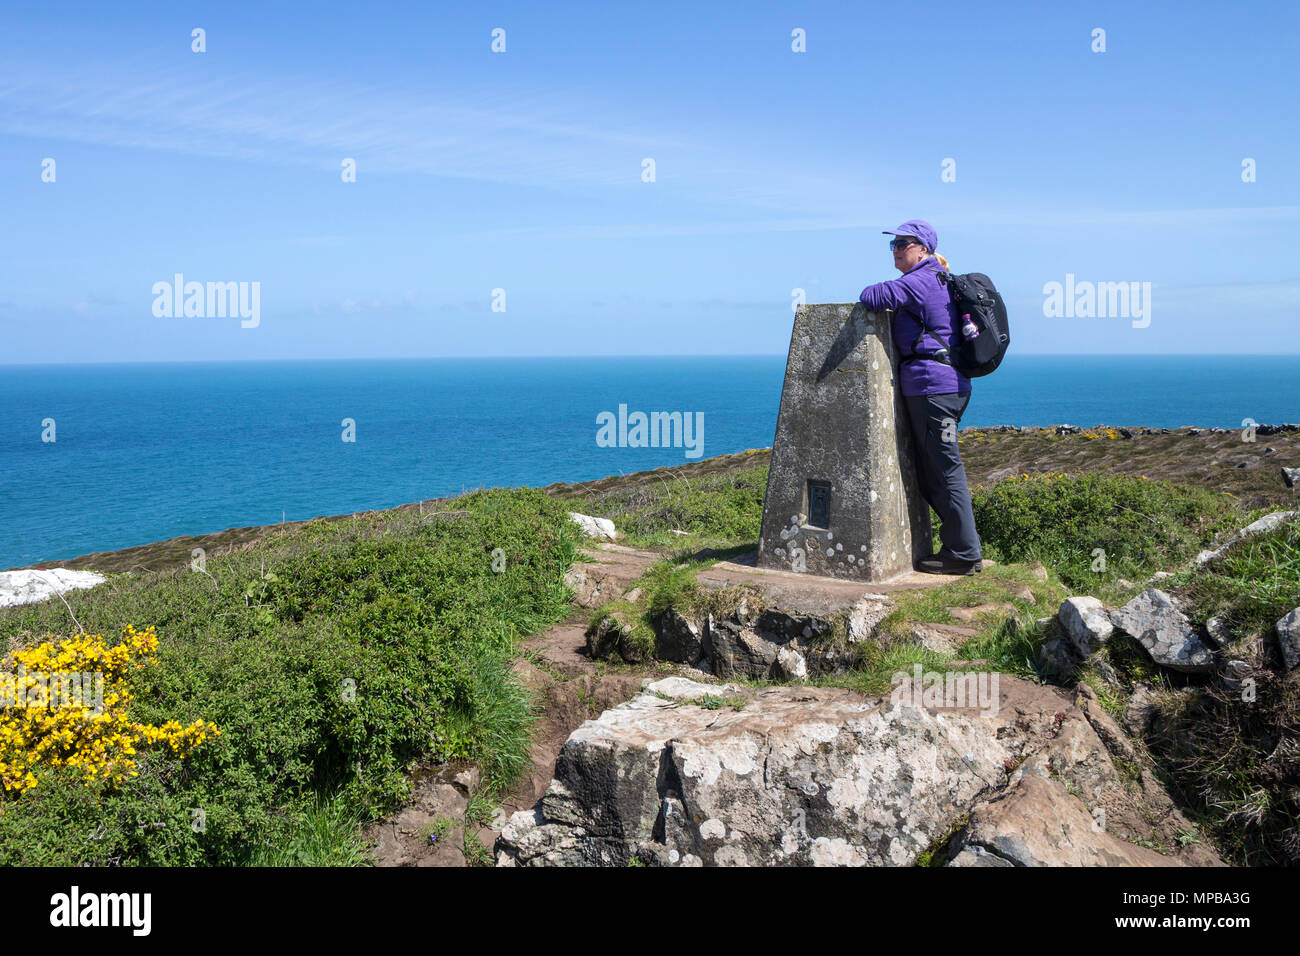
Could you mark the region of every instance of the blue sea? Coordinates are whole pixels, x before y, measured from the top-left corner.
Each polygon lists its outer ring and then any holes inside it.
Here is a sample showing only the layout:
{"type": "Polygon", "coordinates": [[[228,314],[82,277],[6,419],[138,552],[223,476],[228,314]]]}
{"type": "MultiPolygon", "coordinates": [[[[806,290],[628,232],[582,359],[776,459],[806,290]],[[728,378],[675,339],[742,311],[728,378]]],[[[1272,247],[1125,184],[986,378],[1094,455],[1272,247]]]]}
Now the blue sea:
{"type": "MultiPolygon", "coordinates": [[[[484,487],[579,481],[692,461],[692,448],[602,447],[597,441],[597,415],[641,412],[703,413],[702,458],[772,445],[786,358],[772,357],[633,357],[14,366],[0,366],[0,569],[54,561],[191,534],[388,507],[484,487]],[[355,441],[343,441],[345,418],[354,421],[355,441]],[[41,440],[52,418],[55,442],[41,440]]],[[[1011,356],[994,376],[977,381],[962,426],[1074,424],[1239,426],[1246,417],[1261,423],[1300,421],[1298,356],[1011,356]]]]}

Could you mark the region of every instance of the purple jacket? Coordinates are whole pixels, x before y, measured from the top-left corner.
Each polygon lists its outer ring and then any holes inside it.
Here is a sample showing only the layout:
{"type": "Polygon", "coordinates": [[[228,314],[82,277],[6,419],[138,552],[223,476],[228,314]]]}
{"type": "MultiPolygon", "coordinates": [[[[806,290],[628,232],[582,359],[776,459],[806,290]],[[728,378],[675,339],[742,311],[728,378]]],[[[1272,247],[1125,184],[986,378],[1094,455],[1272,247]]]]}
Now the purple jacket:
{"type": "MultiPolygon", "coordinates": [[[[868,286],[861,292],[860,301],[872,312],[894,311],[891,334],[899,358],[912,354],[914,345],[922,332],[921,315],[930,331],[921,343],[920,349],[927,352],[943,347],[954,350],[958,340],[957,318],[947,288],[937,279],[938,261],[930,256],[898,278],[868,286]]],[[[908,396],[971,392],[971,381],[948,365],[928,359],[900,363],[901,395],[908,396]]]]}

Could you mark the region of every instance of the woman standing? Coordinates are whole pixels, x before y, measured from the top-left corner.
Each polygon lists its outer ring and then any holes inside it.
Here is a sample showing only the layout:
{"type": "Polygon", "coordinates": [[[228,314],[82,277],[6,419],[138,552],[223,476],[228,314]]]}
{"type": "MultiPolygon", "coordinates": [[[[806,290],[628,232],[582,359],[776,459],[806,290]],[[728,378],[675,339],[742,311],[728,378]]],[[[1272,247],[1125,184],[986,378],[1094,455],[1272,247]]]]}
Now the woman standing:
{"type": "Polygon", "coordinates": [[[957,442],[957,427],[970,399],[971,383],[948,362],[948,354],[955,348],[958,325],[948,291],[936,274],[949,271],[945,257],[936,254],[937,234],[928,221],[912,220],[884,233],[897,237],[888,244],[901,277],[864,288],[859,299],[873,313],[893,309],[892,334],[895,348],[900,355],[901,392],[908,411],[914,443],[917,478],[923,497],[941,518],[941,551],[915,563],[916,570],[945,574],[973,574],[981,570],[982,549],[975,525],[969,489],[957,442]]]}

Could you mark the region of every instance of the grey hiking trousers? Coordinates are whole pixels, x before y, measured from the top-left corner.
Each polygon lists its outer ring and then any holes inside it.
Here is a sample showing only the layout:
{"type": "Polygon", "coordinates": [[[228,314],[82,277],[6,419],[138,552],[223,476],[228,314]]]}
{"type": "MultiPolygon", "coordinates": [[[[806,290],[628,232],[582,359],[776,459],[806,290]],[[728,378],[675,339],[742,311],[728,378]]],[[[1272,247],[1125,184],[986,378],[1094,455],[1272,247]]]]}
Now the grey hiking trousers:
{"type": "Polygon", "coordinates": [[[970,392],[903,397],[909,414],[918,484],[924,498],[938,515],[941,521],[939,557],[954,560],[971,561],[982,558],[981,544],[976,530],[970,493],[957,442],[957,427],[971,397],[970,392]]]}

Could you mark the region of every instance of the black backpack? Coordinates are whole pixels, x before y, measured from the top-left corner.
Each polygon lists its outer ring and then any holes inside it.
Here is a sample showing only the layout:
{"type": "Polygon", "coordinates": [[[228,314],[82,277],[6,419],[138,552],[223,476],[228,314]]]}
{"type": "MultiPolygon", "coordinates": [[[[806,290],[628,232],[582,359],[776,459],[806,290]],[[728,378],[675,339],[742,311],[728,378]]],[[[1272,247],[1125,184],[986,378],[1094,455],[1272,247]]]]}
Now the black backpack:
{"type": "Polygon", "coordinates": [[[922,317],[923,332],[913,347],[914,354],[906,359],[929,358],[951,366],[967,378],[984,377],[998,368],[1009,346],[1009,328],[1007,311],[1003,300],[990,279],[985,274],[973,273],[958,275],[940,271],[936,275],[947,287],[957,312],[957,326],[953,353],[945,349],[924,353],[915,350],[928,330],[922,317]],[[960,331],[968,314],[980,332],[974,339],[967,340],[960,331]]]}

